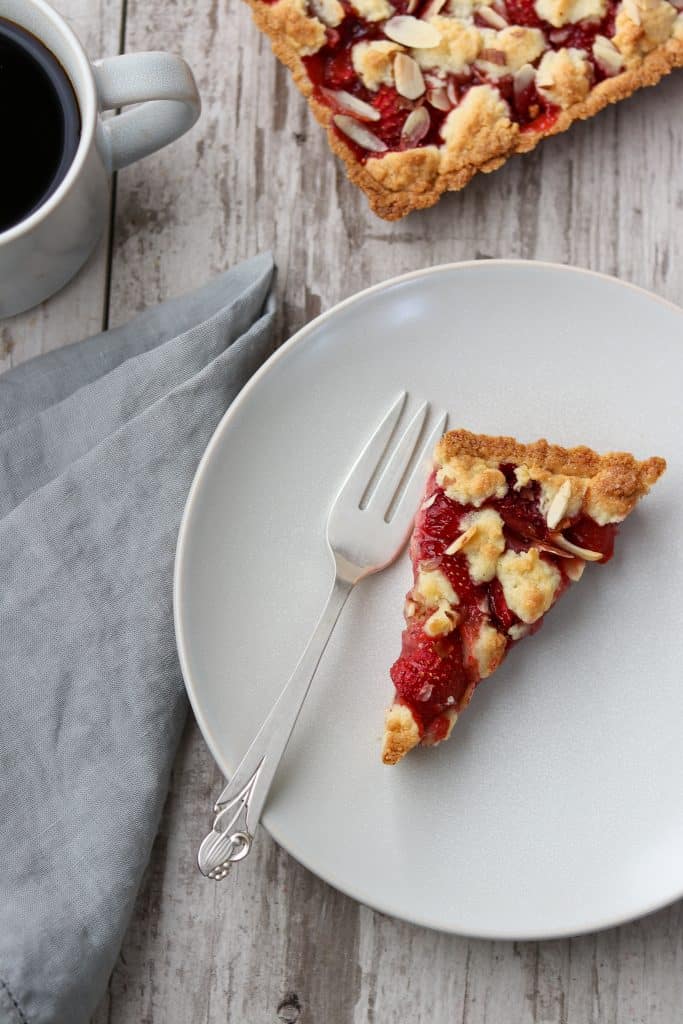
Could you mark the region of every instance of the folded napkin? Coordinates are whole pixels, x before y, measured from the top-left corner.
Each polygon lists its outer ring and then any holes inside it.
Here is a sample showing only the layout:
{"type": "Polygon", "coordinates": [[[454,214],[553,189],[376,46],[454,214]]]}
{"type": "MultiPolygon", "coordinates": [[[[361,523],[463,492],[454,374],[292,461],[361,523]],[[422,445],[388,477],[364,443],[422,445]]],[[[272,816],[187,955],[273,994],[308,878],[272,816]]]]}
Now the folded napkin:
{"type": "Polygon", "coordinates": [[[177,531],[186,495],[200,457],[225,408],[271,350],[273,337],[272,259],[264,255],[235,268],[196,293],[158,306],[119,328],[29,362],[0,377],[0,1023],[11,1024],[78,1024],[89,1020],[107,984],[152,846],[185,713],[182,679],[175,651],[172,617],[172,568],[177,531]]]}

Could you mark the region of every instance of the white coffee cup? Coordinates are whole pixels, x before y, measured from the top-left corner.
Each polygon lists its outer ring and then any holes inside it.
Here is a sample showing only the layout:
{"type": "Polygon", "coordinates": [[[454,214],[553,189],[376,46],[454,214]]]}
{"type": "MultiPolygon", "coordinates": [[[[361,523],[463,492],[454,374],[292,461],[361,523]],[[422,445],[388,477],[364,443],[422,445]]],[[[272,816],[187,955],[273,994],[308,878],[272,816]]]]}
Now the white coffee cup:
{"type": "Polygon", "coordinates": [[[61,288],[79,270],[99,240],[109,216],[109,186],[111,173],[165,146],[186,132],[199,117],[200,99],[191,70],[181,58],[164,52],[126,54],[91,62],[70,27],[44,0],[0,0],[0,16],[21,26],[37,37],[60,62],[71,82],[80,108],[81,136],[73,162],[56,190],[31,215],[0,234],[0,319],[32,307],[61,288]],[[103,121],[100,112],[135,103],[142,105],[103,121]]]}

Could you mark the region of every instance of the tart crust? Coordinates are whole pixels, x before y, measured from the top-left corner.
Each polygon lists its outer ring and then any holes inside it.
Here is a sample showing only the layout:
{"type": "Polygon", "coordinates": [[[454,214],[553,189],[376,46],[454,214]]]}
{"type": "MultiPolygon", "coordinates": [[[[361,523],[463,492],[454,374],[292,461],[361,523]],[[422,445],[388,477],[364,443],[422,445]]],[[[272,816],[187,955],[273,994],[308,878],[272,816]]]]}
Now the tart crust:
{"type": "Polygon", "coordinates": [[[487,126],[470,140],[466,153],[466,162],[444,172],[437,148],[433,146],[390,152],[386,156],[371,158],[364,165],[333,128],[332,121],[334,110],[316,100],[311,82],[301,58],[310,48],[319,21],[300,12],[293,0],[279,0],[275,3],[265,3],[261,0],[246,0],[252,10],[256,25],[270,38],[273,52],[291,71],[296,85],[306,98],[316,118],[327,130],[330,149],[343,160],[349,179],[364,191],[374,212],[386,220],[398,220],[414,210],[433,206],[444,192],[461,190],[478,172],[488,173],[497,169],[512,155],[531,151],[544,138],[566,131],[574,121],[588,119],[610,104],[626,98],[642,87],[654,85],[675,68],[683,66],[683,39],[674,36],[648,53],[635,65],[593,87],[585,98],[560,111],[555,121],[545,130],[519,131],[518,126],[507,121],[499,122],[497,130],[487,126]],[[283,14],[282,4],[287,5],[287,18],[283,14]]]}
{"type": "Polygon", "coordinates": [[[394,702],[386,714],[384,735],[382,749],[382,759],[384,764],[393,765],[399,762],[406,754],[420,743],[421,737],[419,728],[409,707],[398,702],[394,702]]]}
{"type": "MultiPolygon", "coordinates": [[[[482,435],[459,429],[448,432],[438,443],[434,455],[436,468],[446,474],[454,467],[467,483],[476,502],[481,494],[489,493],[496,480],[490,476],[503,464],[511,464],[522,471],[522,482],[532,479],[550,488],[550,493],[557,493],[566,481],[564,493],[592,515],[600,514],[606,522],[620,522],[630,513],[640,498],[646,494],[666,469],[666,460],[656,456],[640,461],[627,452],[611,452],[600,454],[585,446],[565,448],[541,439],[526,445],[511,437],[482,435]],[[478,487],[477,477],[484,481],[483,489],[478,487]]],[[[397,699],[387,711],[381,758],[386,765],[394,765],[421,742],[428,742],[408,705],[397,699]]],[[[491,668],[481,676],[492,674],[506,652],[495,648],[501,637],[494,629],[480,634],[479,663],[491,668]]],[[[470,684],[457,709],[458,713],[470,702],[475,684],[470,684]]],[[[546,609],[529,609],[531,613],[527,621],[535,621],[546,609]]],[[[454,709],[451,715],[449,734],[457,717],[454,709]]],[[[550,604],[555,603],[551,593],[550,604]]]]}
{"type": "Polygon", "coordinates": [[[581,478],[587,480],[587,495],[593,510],[597,506],[604,511],[606,521],[621,521],[629,514],[640,498],[646,494],[666,469],[666,461],[657,455],[641,462],[628,452],[613,452],[599,454],[584,445],[567,449],[542,439],[526,445],[511,437],[480,435],[464,430],[455,430],[445,434],[437,446],[435,456],[437,463],[444,464],[456,459],[477,460],[496,465],[507,462],[517,466],[524,466],[533,472],[533,478],[542,481],[548,477],[581,478]]]}

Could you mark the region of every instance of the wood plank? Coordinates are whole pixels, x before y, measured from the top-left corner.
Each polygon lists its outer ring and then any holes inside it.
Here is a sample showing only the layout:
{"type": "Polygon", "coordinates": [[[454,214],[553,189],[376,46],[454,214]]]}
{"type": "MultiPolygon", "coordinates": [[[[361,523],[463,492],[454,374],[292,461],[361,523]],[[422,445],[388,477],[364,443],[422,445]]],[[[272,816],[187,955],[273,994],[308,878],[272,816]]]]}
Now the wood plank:
{"type": "MultiPolygon", "coordinates": [[[[330,155],[322,135],[239,0],[168,3],[163,0],[128,0],[126,49],[169,48],[184,54],[195,69],[204,102],[202,121],[187,138],[119,176],[111,302],[112,322],[121,322],[146,305],[199,284],[236,261],[270,246],[279,265],[280,331],[283,338],[320,311],[362,287],[404,271],[439,262],[490,256],[524,257],[575,263],[624,277],[682,302],[683,195],[677,182],[683,149],[679,120],[683,90],[681,75],[555,140],[425,212],[393,225],[376,219],[330,155]]],[[[593,936],[551,943],[491,943],[446,936],[384,917],[335,892],[293,861],[264,835],[235,878],[217,886],[201,880],[194,865],[197,842],[209,822],[209,808],[222,783],[194,725],[188,724],[160,834],[123,951],[94,1024],[184,1024],[191,1020],[405,1024],[406,1020],[498,1024],[502,1021],[568,1024],[671,1024],[683,1003],[683,925],[681,904],[636,923],[593,936]]]]}
{"type": "MultiPolygon", "coordinates": [[[[105,304],[107,292],[108,254],[108,229],[96,251],[77,277],[56,296],[34,309],[0,323],[0,372],[41,353],[81,339],[102,329],[105,322],[105,304]]],[[[119,45],[123,0],[56,0],[55,6],[73,27],[91,59],[119,52],[119,45]]]]}
{"type": "Polygon", "coordinates": [[[286,855],[265,834],[228,886],[210,886],[197,875],[194,864],[197,839],[208,823],[207,809],[221,782],[193,723],[186,731],[160,833],[132,923],[106,997],[93,1024],[184,1024],[188,1021],[330,1021],[339,1024],[403,1024],[407,1021],[463,1021],[467,1024],[628,1024],[672,1024],[683,1002],[683,907],[681,903],[621,928],[565,941],[538,943],[496,943],[453,937],[412,926],[364,908],[325,885],[286,855]]]}

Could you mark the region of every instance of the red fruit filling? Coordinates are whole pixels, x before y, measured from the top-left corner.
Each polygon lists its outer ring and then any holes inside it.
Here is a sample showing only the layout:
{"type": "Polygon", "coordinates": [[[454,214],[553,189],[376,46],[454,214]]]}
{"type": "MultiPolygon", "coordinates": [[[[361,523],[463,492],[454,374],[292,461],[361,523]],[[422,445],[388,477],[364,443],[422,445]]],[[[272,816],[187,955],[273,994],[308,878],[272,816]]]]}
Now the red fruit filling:
{"type": "MultiPolygon", "coordinates": [[[[502,585],[497,577],[487,583],[475,583],[470,576],[467,557],[461,552],[448,556],[445,551],[462,532],[461,519],[474,510],[447,497],[431,474],[423,502],[416,519],[410,550],[416,580],[420,570],[428,572],[437,569],[445,575],[458,597],[459,624],[448,634],[430,638],[424,631],[424,622],[433,609],[419,611],[409,618],[403,635],[401,655],[390,670],[398,700],[411,708],[425,742],[434,743],[447,736],[450,720],[446,712],[462,710],[479,681],[479,669],[473,650],[482,622],[492,626],[504,635],[508,648],[524,633],[515,633],[514,628],[523,625],[507,604],[502,585]]],[[[509,488],[504,497],[486,500],[480,508],[494,508],[503,519],[506,548],[520,552],[540,544],[540,557],[559,569],[562,581],[554,600],[568,587],[571,582],[566,572],[567,562],[556,547],[557,534],[550,530],[539,506],[540,488],[534,481],[517,491],[513,465],[502,465],[509,488]],[[544,545],[555,547],[556,552],[545,550],[544,545]]],[[[602,553],[604,563],[612,557],[618,527],[615,523],[602,526],[582,513],[561,532],[565,538],[578,546],[602,553]]],[[[535,632],[542,625],[543,616],[525,629],[529,633],[535,632]]]]}
{"type": "Polygon", "coordinates": [[[444,710],[458,702],[469,684],[464,664],[461,644],[448,638],[432,639],[425,634],[420,623],[414,621],[409,624],[403,635],[401,656],[392,667],[390,673],[398,694],[403,701],[410,706],[422,731],[444,710]]]}
{"type": "Polygon", "coordinates": [[[371,105],[380,112],[381,120],[370,125],[371,130],[391,149],[398,149],[401,145],[401,132],[406,119],[412,108],[411,102],[400,96],[394,88],[382,85],[371,101],[371,105]]]}
{"type": "Polygon", "coordinates": [[[534,0],[506,0],[506,7],[510,23],[526,27],[535,27],[542,28],[545,24],[538,16],[535,11],[534,0]]]}
{"type": "MultiPolygon", "coordinates": [[[[363,124],[384,148],[373,151],[353,140],[335,124],[334,130],[361,162],[369,157],[414,146],[442,145],[441,128],[450,110],[456,107],[473,85],[488,84],[497,88],[508,104],[511,118],[525,132],[547,132],[557,120],[560,110],[540,94],[532,83],[521,89],[515,89],[512,77],[493,78],[473,64],[465,74],[440,76],[437,83],[433,73],[425,70],[427,90],[415,100],[404,99],[392,86],[383,85],[377,90],[367,89],[353,67],[352,48],[357,42],[387,39],[383,31],[384,22],[366,22],[354,9],[348,0],[341,0],[345,15],[338,27],[326,29],[327,42],[318,52],[302,59],[319,103],[333,108],[335,113],[355,114],[339,106],[328,92],[342,90],[375,107],[381,114],[379,121],[368,121],[363,124]],[[410,113],[418,107],[424,107],[429,116],[429,127],[419,142],[407,142],[401,132],[410,113]]],[[[619,0],[607,0],[606,15],[599,21],[583,21],[560,28],[553,27],[538,16],[534,0],[496,0],[493,9],[512,25],[539,28],[544,32],[548,49],[574,48],[582,50],[591,66],[593,83],[605,79],[605,71],[594,61],[592,49],[597,34],[612,38],[615,30],[615,17],[619,0]]],[[[420,0],[410,13],[416,18],[426,11],[430,0],[420,0]]],[[[393,3],[394,15],[407,14],[408,0],[393,3]]],[[[488,24],[478,16],[475,21],[481,28],[488,24]]]]}
{"type": "Polygon", "coordinates": [[[602,553],[602,562],[607,562],[612,558],[616,536],[618,531],[618,524],[608,524],[601,526],[591,519],[584,516],[563,532],[566,538],[581,547],[594,551],[602,553]]]}

